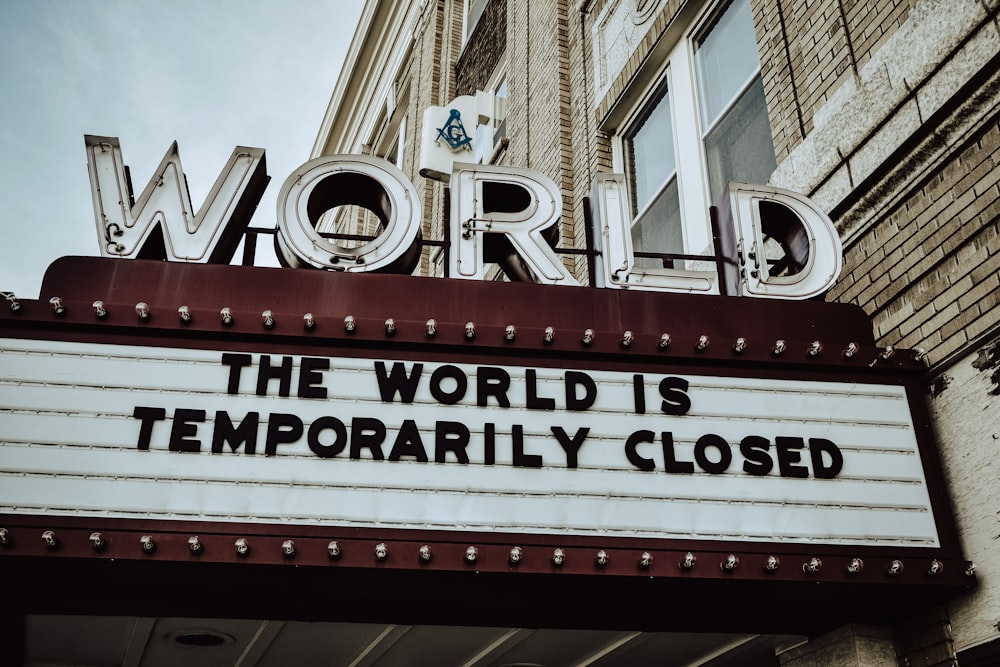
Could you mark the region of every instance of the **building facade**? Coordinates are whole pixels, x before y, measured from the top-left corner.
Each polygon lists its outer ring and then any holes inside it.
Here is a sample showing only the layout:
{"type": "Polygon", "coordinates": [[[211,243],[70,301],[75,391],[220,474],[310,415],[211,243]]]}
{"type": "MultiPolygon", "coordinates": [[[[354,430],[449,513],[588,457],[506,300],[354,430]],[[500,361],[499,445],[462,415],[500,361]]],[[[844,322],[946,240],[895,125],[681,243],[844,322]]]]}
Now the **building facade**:
{"type": "MultiPolygon", "coordinates": [[[[456,161],[534,168],[554,181],[563,196],[557,252],[581,283],[588,284],[586,201],[598,173],[625,174],[635,248],[652,269],[695,267],[697,260],[656,255],[711,255],[710,206],[718,202],[727,181],[768,184],[807,195],[832,218],[844,244],[844,270],[825,300],[860,305],[871,319],[878,345],[924,349],[928,366],[923,380],[964,554],[979,568],[980,584],[945,605],[930,605],[885,626],[855,626],[847,615],[841,627],[776,656],[782,665],[855,664],[985,665],[1000,660],[1000,589],[995,580],[1000,488],[995,461],[1000,327],[1000,38],[997,2],[973,0],[885,0],[880,2],[757,0],[706,2],[671,0],[428,0],[398,3],[369,1],[314,148],[313,157],[344,153],[380,156],[398,165],[414,184],[424,206],[424,239],[446,240],[447,185],[420,175],[420,145],[426,133],[423,110],[481,91],[486,94],[475,133],[475,148],[456,161]]],[[[418,273],[447,275],[446,244],[424,247],[418,273]]],[[[328,222],[330,233],[368,233],[349,215],[328,222]]]]}
{"type": "Polygon", "coordinates": [[[998,10],[995,0],[905,0],[877,2],[758,0],[369,0],[310,158],[280,186],[276,230],[244,231],[268,181],[263,148],[237,147],[194,224],[175,144],[136,198],[117,137],[85,137],[100,257],[62,257],[47,269],[38,301],[0,292],[0,569],[10,582],[0,614],[0,663],[75,664],[618,666],[992,665],[1000,661],[997,449],[1000,93],[998,10]],[[239,242],[272,233],[282,268],[229,264],[239,242]]]}

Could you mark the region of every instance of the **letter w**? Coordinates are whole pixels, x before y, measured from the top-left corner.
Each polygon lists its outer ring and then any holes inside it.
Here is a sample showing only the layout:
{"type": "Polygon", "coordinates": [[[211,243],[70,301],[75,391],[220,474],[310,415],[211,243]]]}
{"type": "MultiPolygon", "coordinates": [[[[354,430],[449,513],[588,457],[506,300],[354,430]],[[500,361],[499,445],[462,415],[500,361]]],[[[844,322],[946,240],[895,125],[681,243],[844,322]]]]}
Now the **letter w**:
{"type": "Polygon", "coordinates": [[[257,148],[237,147],[215,182],[201,209],[194,213],[186,180],[182,170],[177,142],[173,142],[137,201],[134,200],[129,169],[124,163],[118,138],[84,135],[97,229],[102,256],[110,257],[176,260],[203,263],[229,263],[269,181],[266,171],[265,150],[257,148]]]}
{"type": "Polygon", "coordinates": [[[404,364],[397,362],[393,363],[391,371],[387,374],[385,363],[380,361],[375,361],[376,374],[382,401],[391,403],[396,393],[399,393],[401,401],[405,403],[413,403],[423,364],[415,363],[409,376],[407,376],[404,364]]]}

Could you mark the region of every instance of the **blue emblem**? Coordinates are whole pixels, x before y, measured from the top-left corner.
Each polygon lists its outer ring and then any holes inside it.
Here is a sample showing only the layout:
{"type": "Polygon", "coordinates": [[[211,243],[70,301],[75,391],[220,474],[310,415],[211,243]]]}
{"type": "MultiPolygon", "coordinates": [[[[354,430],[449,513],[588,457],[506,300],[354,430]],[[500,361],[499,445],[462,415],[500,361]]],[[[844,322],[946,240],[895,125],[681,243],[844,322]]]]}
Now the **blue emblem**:
{"type": "Polygon", "coordinates": [[[464,148],[470,151],[472,138],[467,133],[461,120],[460,112],[456,109],[452,109],[448,120],[443,127],[437,129],[438,135],[438,140],[443,139],[450,147],[454,151],[464,148]]]}

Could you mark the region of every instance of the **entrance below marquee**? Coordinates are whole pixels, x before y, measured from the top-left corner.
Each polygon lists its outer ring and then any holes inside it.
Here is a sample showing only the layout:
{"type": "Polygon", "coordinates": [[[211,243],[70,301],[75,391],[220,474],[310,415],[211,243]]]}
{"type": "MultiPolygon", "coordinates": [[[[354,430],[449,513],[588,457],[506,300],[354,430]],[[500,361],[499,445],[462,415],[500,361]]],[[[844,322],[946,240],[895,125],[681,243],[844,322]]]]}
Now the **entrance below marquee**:
{"type": "MultiPolygon", "coordinates": [[[[800,644],[806,638],[792,635],[763,635],[494,627],[445,626],[374,623],[290,621],[219,618],[49,615],[26,615],[23,635],[25,666],[55,665],[168,667],[177,665],[261,667],[311,664],[382,667],[414,665],[485,667],[552,667],[567,665],[603,667],[656,665],[662,667],[768,667],[778,664],[776,653],[800,644]]],[[[627,613],[626,609],[608,609],[608,613],[627,613]]]]}

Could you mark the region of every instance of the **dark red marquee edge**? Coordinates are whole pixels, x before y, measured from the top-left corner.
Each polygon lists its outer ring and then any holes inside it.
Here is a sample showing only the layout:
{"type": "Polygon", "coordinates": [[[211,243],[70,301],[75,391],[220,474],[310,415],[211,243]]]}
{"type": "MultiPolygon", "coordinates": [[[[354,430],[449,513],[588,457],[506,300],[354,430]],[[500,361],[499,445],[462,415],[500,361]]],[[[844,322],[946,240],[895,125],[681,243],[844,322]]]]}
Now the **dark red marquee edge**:
{"type": "Polygon", "coordinates": [[[867,315],[854,305],[408,277],[77,257],[58,259],[45,274],[39,300],[20,300],[18,310],[0,305],[0,336],[146,346],[189,347],[311,355],[365,356],[615,370],[642,368],[662,372],[896,384],[906,386],[942,547],[910,548],[539,535],[318,526],[92,518],[14,514],[0,515],[0,527],[7,530],[0,554],[6,575],[29,583],[11,598],[15,609],[37,612],[228,616],[494,625],[812,633],[847,619],[876,623],[952,597],[976,583],[961,551],[923,395],[924,364],[913,351],[876,349],[867,315]],[[137,302],[147,303],[151,317],[143,321],[135,315],[137,302]],[[246,537],[249,554],[237,556],[234,541],[246,537]],[[732,554],[739,559],[735,569],[726,571],[719,565],[732,554]],[[425,321],[436,319],[438,335],[426,337],[425,321]],[[521,547],[523,557],[514,565],[508,559],[512,547],[521,547]],[[139,540],[148,534],[156,549],[144,552],[139,540]],[[817,573],[802,567],[815,557],[823,564],[817,573]],[[847,572],[853,558],[863,559],[863,571],[847,572]],[[51,529],[56,547],[47,547],[40,535],[51,529]],[[762,567],[770,555],[780,560],[774,572],[762,567]],[[187,305],[193,320],[182,323],[177,312],[187,305]],[[587,327],[596,332],[591,345],[580,342],[587,327]],[[108,314],[99,319],[92,305],[101,300],[108,314]],[[345,332],[344,317],[355,317],[356,331],[345,332]],[[550,344],[543,341],[543,331],[551,325],[556,333],[550,344]],[[231,309],[232,324],[222,324],[220,309],[231,309]],[[272,310],[274,326],[263,325],[262,311],[272,310]],[[294,541],[294,556],[281,552],[285,540],[294,541]],[[552,563],[555,548],[566,554],[562,565],[552,563]],[[513,342],[502,335],[511,323],[517,328],[513,342]],[[680,566],[688,552],[697,559],[691,568],[680,566]],[[748,342],[742,353],[732,348],[739,336],[748,342]],[[823,344],[817,356],[806,352],[815,340],[823,344]],[[195,554],[188,546],[195,535],[203,548],[195,554]],[[379,543],[388,549],[385,560],[374,556],[379,543]],[[474,563],[465,558],[470,545],[479,551],[474,563]],[[90,536],[99,532],[104,545],[96,550],[90,536]],[[397,325],[393,336],[384,331],[388,317],[397,325]],[[475,338],[465,337],[467,322],[475,323],[475,338]],[[603,567],[595,562],[602,548],[609,558],[603,567]],[[58,315],[49,300],[59,298],[64,311],[58,315]],[[779,338],[787,347],[781,355],[772,352],[779,338]],[[852,357],[842,353],[851,342],[859,349],[852,357]],[[634,335],[630,346],[621,344],[626,329],[634,335]],[[429,562],[418,555],[424,545],[431,549],[429,562]],[[659,346],[664,332],[672,337],[668,348],[659,346]],[[708,337],[707,349],[695,349],[701,336],[708,337]],[[336,541],[340,554],[330,557],[330,541],[336,541]],[[645,552],[653,559],[647,567],[639,563],[645,552]],[[304,325],[304,314],[312,313],[314,326],[304,325]],[[904,566],[893,575],[893,560],[904,566]]]}

